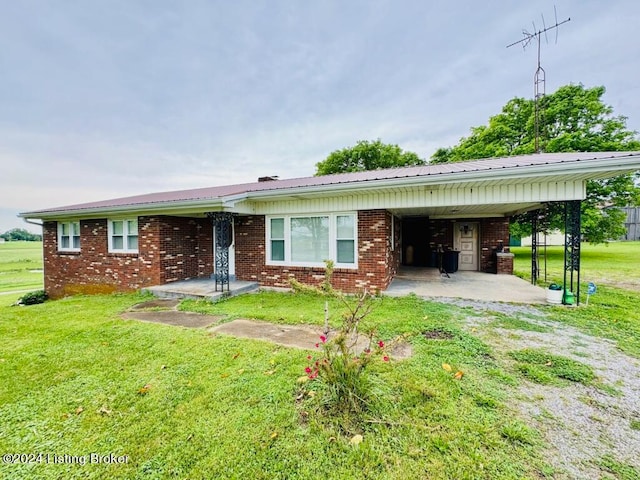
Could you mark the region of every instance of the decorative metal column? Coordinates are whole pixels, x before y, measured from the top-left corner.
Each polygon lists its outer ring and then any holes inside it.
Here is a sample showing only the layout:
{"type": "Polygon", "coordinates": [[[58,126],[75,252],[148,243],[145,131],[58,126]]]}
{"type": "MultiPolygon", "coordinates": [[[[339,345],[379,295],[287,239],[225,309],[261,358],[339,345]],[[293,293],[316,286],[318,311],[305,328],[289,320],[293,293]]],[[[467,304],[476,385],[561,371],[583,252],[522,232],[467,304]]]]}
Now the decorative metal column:
{"type": "Polygon", "coordinates": [[[206,215],[212,219],[215,235],[214,268],[215,290],[217,292],[220,285],[220,291],[224,292],[225,286],[229,292],[229,247],[232,243],[232,232],[233,214],[229,212],[211,212],[206,215]]]}
{"type": "Polygon", "coordinates": [[[539,268],[538,245],[538,228],[539,224],[538,220],[539,216],[539,211],[537,210],[530,213],[531,224],[532,228],[531,247],[531,283],[536,286],[539,276],[539,268]]]}
{"type": "Polygon", "coordinates": [[[580,256],[581,234],[581,200],[574,201],[566,201],[564,213],[565,219],[565,241],[564,264],[564,290],[568,290],[575,293],[576,303],[579,306],[580,296],[580,256]]]}

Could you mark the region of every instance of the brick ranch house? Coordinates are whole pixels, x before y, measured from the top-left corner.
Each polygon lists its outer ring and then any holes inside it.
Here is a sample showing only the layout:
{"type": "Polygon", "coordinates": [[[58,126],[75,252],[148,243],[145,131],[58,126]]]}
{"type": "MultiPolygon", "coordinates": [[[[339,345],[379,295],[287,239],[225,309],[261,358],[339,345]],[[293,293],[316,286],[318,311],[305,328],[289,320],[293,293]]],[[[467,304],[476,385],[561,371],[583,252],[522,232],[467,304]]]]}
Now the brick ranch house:
{"type": "Polygon", "coordinates": [[[539,208],[546,202],[584,200],[587,181],[633,172],[640,169],[640,152],[539,154],[450,164],[432,165],[283,180],[266,178],[254,183],[149,194],[22,213],[24,219],[40,219],[43,223],[43,235],[45,291],[53,298],[71,294],[124,291],[193,278],[212,277],[216,266],[213,216],[225,211],[229,217],[228,272],[233,279],[253,281],[265,286],[288,286],[289,278],[315,283],[323,278],[325,258],[335,261],[334,286],[348,292],[363,287],[384,291],[401,266],[434,266],[435,251],[460,250],[458,269],[495,273],[512,273],[512,256],[496,254],[509,241],[509,216],[539,208]]]}

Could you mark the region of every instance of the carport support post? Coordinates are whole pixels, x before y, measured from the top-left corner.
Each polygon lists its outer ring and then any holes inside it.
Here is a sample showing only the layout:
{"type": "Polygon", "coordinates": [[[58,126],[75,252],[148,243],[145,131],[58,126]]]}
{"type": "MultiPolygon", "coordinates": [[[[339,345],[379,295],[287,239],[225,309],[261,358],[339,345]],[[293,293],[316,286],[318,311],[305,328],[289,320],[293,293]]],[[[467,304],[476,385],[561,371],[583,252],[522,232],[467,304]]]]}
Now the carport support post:
{"type": "Polygon", "coordinates": [[[228,292],[230,288],[229,281],[229,247],[232,242],[232,230],[233,214],[229,212],[211,212],[206,215],[212,219],[215,232],[214,271],[215,287],[216,292],[220,284],[220,291],[224,292],[225,283],[228,292]]]}
{"type": "Polygon", "coordinates": [[[538,242],[538,225],[539,211],[537,210],[530,213],[531,223],[532,228],[531,245],[531,283],[536,286],[539,275],[539,271],[538,242]]]}
{"type": "MultiPolygon", "coordinates": [[[[564,217],[565,215],[565,241],[564,264],[564,292],[568,291],[567,290],[567,281],[569,275],[569,291],[574,292],[575,285],[575,291],[576,305],[579,305],[580,297],[580,255],[581,233],[581,200],[565,201],[564,217]]],[[[564,300],[564,293],[563,296],[563,304],[564,300]]]]}

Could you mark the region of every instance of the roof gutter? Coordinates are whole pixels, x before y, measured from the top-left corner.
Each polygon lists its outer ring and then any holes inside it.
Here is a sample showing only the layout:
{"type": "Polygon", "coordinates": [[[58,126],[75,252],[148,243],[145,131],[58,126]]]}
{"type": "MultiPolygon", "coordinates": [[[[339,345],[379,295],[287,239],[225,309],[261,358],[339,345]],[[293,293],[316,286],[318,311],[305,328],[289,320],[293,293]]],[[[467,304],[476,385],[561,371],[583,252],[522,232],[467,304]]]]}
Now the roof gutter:
{"type": "Polygon", "coordinates": [[[34,225],[41,227],[43,227],[43,224],[38,222],[33,221],[28,218],[24,217],[21,217],[21,215],[17,215],[22,218],[24,222],[29,224],[34,225]]]}

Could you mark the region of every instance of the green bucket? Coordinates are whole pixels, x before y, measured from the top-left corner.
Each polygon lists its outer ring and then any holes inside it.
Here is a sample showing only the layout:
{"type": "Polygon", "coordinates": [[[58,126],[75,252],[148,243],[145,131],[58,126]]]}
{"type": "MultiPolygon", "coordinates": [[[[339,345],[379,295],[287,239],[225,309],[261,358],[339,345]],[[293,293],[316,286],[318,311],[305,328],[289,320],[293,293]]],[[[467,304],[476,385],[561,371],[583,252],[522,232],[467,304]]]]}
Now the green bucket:
{"type": "Polygon", "coordinates": [[[575,296],[573,292],[565,290],[564,294],[563,303],[566,305],[573,305],[575,302],[575,296]]]}

